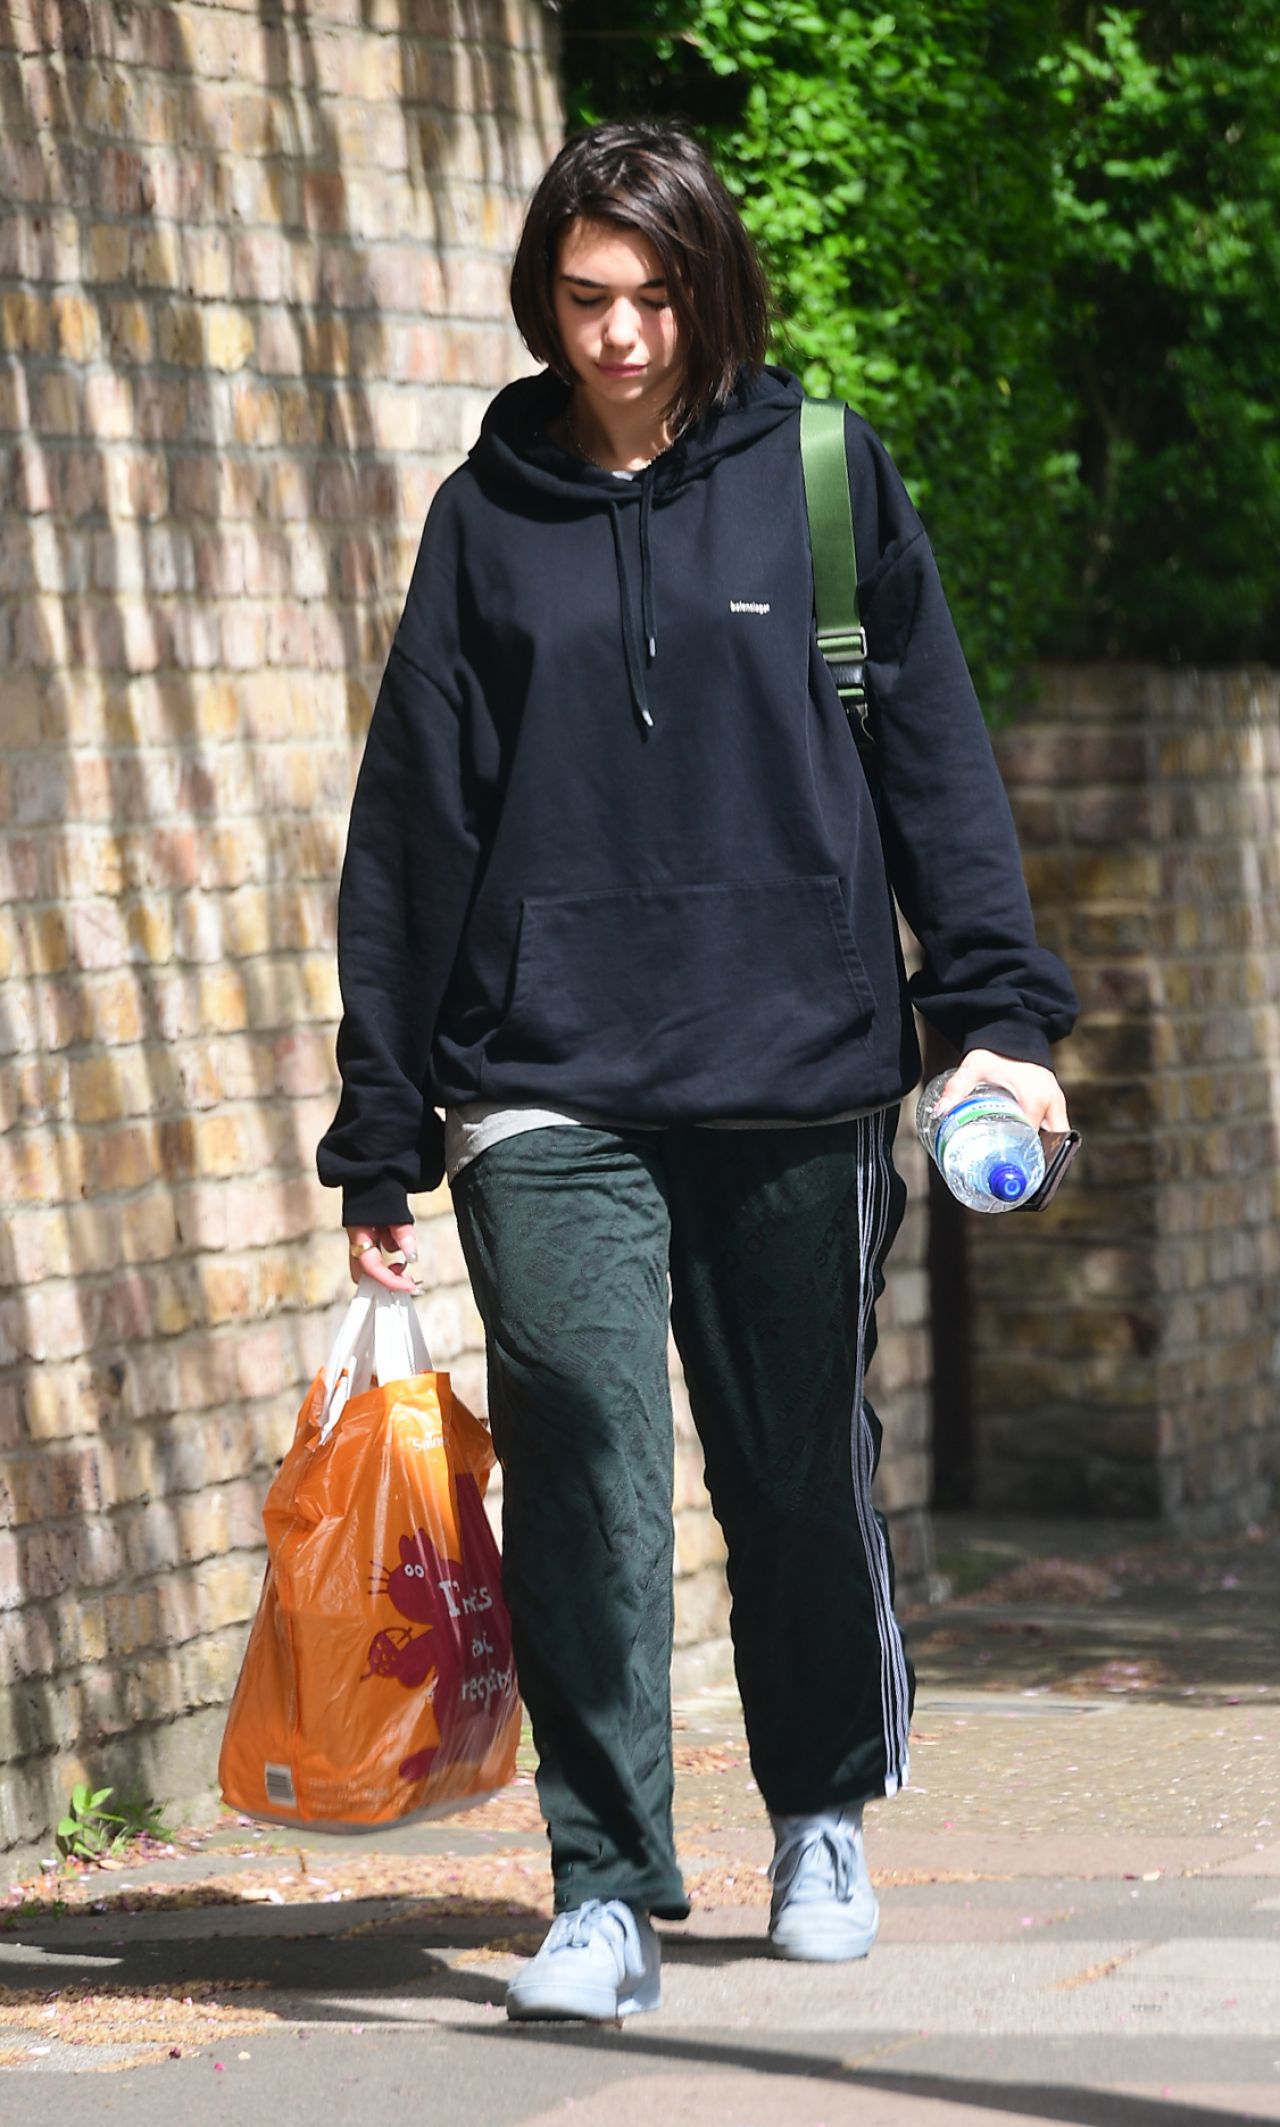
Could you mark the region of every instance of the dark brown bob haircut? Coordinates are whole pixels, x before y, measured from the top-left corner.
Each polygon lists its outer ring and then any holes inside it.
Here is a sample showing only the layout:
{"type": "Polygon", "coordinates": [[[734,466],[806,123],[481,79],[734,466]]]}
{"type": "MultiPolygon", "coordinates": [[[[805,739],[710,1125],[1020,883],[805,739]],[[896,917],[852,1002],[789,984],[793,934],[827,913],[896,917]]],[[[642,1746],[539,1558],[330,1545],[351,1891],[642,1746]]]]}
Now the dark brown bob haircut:
{"type": "Polygon", "coordinates": [[[677,124],[610,121],[582,131],[568,141],[545,172],[531,200],[512,269],[510,295],[514,319],[530,352],[568,384],[574,381],[556,327],[552,295],[560,238],[577,218],[617,225],[645,237],[658,255],[677,322],[682,360],[681,386],[667,414],[679,430],[726,403],[741,367],[757,372],[763,362],[772,302],[763,269],[735,204],[703,148],[677,124]]]}

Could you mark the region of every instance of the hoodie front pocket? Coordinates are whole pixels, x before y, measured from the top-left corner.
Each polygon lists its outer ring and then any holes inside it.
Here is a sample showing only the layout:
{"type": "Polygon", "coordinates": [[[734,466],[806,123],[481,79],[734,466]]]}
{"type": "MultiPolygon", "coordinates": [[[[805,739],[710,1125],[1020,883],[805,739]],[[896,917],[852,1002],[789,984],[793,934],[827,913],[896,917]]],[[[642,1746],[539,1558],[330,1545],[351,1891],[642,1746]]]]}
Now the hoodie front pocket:
{"type": "Polygon", "coordinates": [[[644,1113],[785,1114],[803,1109],[794,1074],[828,1073],[834,1051],[867,1035],[874,1001],[853,937],[838,878],[812,875],[760,882],[617,890],[525,900],[509,1011],[490,1049],[491,1058],[558,1073],[624,1115],[628,1093],[645,1090],[644,1113]]]}

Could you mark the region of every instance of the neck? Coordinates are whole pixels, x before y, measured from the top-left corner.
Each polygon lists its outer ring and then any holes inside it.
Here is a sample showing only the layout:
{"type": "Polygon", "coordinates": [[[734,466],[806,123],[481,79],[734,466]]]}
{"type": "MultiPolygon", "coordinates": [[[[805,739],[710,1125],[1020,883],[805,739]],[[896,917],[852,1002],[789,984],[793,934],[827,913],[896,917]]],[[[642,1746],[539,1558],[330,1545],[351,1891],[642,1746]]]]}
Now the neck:
{"type": "Polygon", "coordinates": [[[574,386],[568,411],[572,432],[581,448],[608,470],[638,471],[669,447],[675,434],[663,410],[643,401],[624,406],[605,405],[578,385],[574,386]]]}

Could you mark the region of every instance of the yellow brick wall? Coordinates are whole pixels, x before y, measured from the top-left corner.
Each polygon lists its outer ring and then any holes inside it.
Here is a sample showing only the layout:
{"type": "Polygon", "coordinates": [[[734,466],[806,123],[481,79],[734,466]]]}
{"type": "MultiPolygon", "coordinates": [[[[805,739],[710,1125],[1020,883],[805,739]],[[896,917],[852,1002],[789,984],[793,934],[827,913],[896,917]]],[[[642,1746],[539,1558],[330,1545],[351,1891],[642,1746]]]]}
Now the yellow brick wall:
{"type": "Polygon", "coordinates": [[[1084,1013],[1059,1062],[1086,1148],[1056,1203],[1042,1218],[968,1222],[977,1500],[988,1509],[1158,1516],[1196,1535],[1215,1535],[1270,1518],[1280,1494],[1280,683],[1274,670],[1177,670],[1116,666],[1042,671],[1035,701],[998,742],[1044,937],[1071,961],[1084,1013]]]}
{"type": "MultiPolygon", "coordinates": [[[[348,1285],[335,1201],[314,1182],[313,1147],[333,1105],[334,890],[355,759],[430,497],[473,434],[492,390],[528,364],[506,312],[506,271],[525,196],[560,137],[547,10],[529,0],[325,0],[270,21],[246,5],[10,3],[0,14],[0,1199],[0,1853],[42,1838],[82,1766],[182,1797],[210,1787],[217,1732],[262,1572],[260,1499],[348,1285]]],[[[428,1333],[467,1391],[482,1401],[478,1330],[444,1197],[422,1205],[428,1333]]]]}
{"type": "MultiPolygon", "coordinates": [[[[218,1735],[262,1569],[260,1501],[348,1285],[335,1201],[314,1182],[314,1144],[334,1105],[334,891],[355,762],[430,498],[472,438],[492,390],[528,364],[507,315],[506,274],[525,196],[560,136],[550,12],[535,0],[325,0],[266,20],[257,5],[12,0],[0,13],[0,1201],[0,1857],[42,1839],[83,1770],[182,1802],[210,1789],[218,1735]]],[[[420,1205],[428,1336],[466,1395],[484,1403],[479,1330],[444,1195],[420,1205]]],[[[679,1640],[687,1656],[726,1631],[724,1578],[686,1414],[681,1407],[679,1640]]],[[[908,1329],[896,1365],[909,1393],[897,1492],[910,1557],[921,1554],[923,1341],[908,1329]]]]}

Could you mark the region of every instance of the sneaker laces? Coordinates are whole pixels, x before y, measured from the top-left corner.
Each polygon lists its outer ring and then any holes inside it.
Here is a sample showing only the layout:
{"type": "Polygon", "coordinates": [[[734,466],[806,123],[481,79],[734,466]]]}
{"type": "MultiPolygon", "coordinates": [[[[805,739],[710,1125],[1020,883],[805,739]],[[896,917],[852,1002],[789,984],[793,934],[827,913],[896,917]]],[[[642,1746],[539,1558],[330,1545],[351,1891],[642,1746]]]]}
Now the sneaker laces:
{"type": "Polygon", "coordinates": [[[597,1899],[589,1899],[579,1907],[563,1912],[555,1917],[543,1947],[547,1951],[587,1948],[598,1933],[607,1936],[615,1952],[624,1952],[628,1944],[628,1929],[615,1903],[606,1904],[597,1899]]]}
{"type": "Polygon", "coordinates": [[[841,1903],[852,1896],[856,1856],[857,1827],[811,1825],[783,1837],[767,1871],[779,1903],[795,1898],[833,1897],[841,1903]]]}

